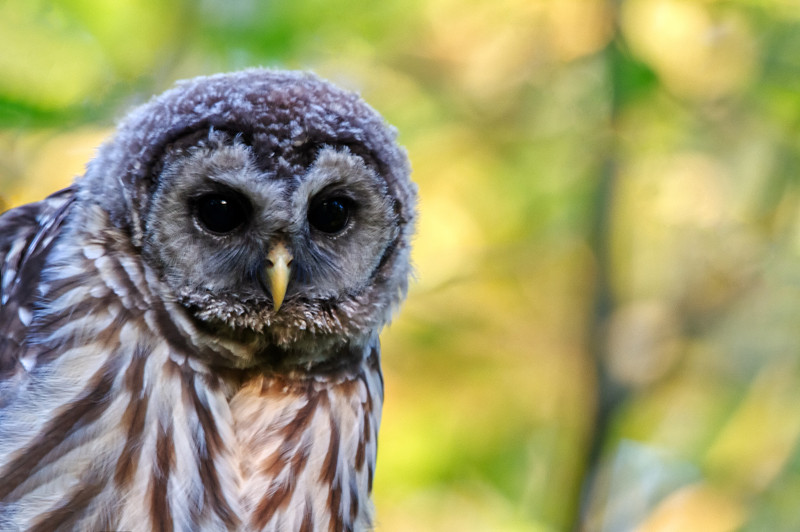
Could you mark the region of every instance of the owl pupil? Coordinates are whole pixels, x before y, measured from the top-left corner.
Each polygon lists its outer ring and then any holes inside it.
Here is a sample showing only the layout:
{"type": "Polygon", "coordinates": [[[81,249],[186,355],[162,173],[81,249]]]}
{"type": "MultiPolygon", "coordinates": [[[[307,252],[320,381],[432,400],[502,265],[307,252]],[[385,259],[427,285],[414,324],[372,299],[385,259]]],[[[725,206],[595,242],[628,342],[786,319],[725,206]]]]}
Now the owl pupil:
{"type": "Polygon", "coordinates": [[[331,198],[311,203],[308,213],[308,219],[311,226],[325,233],[336,233],[344,229],[349,220],[351,207],[352,206],[350,200],[346,198],[331,198]]]}
{"type": "Polygon", "coordinates": [[[198,198],[196,206],[196,216],[201,225],[211,232],[224,234],[232,231],[238,228],[246,221],[247,215],[247,210],[243,202],[238,198],[232,195],[216,194],[208,194],[198,198]]]}

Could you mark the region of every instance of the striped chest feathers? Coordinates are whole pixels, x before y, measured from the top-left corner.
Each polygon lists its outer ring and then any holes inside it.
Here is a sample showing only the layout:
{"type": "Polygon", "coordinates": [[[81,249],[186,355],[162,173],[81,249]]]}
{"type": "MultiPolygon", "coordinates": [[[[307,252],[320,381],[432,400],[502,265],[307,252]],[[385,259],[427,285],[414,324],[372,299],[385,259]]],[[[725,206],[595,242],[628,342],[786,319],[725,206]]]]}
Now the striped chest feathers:
{"type": "MultiPolygon", "coordinates": [[[[189,322],[172,319],[167,324],[160,316],[169,309],[108,279],[101,286],[83,285],[76,281],[55,283],[50,288],[58,292],[50,309],[61,310],[33,318],[38,337],[21,359],[29,371],[0,409],[0,478],[0,528],[14,525],[23,529],[230,530],[362,530],[372,528],[371,494],[383,392],[377,339],[362,349],[359,360],[345,371],[298,376],[249,372],[248,376],[210,369],[185,343],[197,333],[189,322]],[[97,304],[85,305],[87,292],[97,304]]],[[[131,270],[128,275],[147,275],[131,270]]]]}

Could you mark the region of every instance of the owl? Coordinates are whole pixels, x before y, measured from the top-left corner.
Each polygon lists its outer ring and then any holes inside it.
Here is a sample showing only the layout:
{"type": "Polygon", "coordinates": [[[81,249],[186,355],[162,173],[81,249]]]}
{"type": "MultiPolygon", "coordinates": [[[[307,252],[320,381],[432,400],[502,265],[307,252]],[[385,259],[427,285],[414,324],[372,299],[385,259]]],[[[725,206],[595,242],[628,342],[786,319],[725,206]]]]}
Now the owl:
{"type": "Polygon", "coordinates": [[[372,488],[383,394],[378,335],[406,295],[416,196],[405,151],[396,144],[396,132],[358,96],[307,73],[255,69],[187,80],[130,113],[72,186],[39,202],[11,209],[0,218],[0,530],[365,530],[373,527],[372,488]]]}

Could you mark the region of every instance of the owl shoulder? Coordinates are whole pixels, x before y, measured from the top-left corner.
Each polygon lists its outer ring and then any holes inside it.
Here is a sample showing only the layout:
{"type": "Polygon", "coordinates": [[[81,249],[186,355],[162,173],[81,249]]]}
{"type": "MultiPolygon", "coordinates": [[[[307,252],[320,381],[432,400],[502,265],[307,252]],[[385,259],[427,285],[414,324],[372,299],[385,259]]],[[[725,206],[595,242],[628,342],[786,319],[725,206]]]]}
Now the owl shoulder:
{"type": "Polygon", "coordinates": [[[75,187],[68,187],[38,202],[20,206],[0,214],[0,382],[16,371],[19,364],[17,359],[32,313],[31,306],[36,294],[41,270],[47,255],[56,237],[60,232],[75,197],[75,187]]]}

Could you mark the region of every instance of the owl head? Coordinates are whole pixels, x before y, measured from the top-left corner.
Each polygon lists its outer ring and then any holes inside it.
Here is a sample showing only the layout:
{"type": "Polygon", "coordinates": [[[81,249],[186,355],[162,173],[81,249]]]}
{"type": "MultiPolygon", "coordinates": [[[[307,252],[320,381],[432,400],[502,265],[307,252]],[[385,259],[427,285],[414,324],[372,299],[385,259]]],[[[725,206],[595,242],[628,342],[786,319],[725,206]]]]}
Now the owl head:
{"type": "Polygon", "coordinates": [[[106,214],[109,223],[129,237],[131,246],[157,278],[162,296],[175,302],[199,328],[236,340],[311,354],[366,340],[380,330],[406,293],[409,274],[409,251],[415,216],[416,193],[405,152],[397,144],[395,131],[359,97],[307,73],[255,69],[185,81],[132,112],[121,124],[113,138],[102,146],[79,184],[79,204],[106,214]]]}

